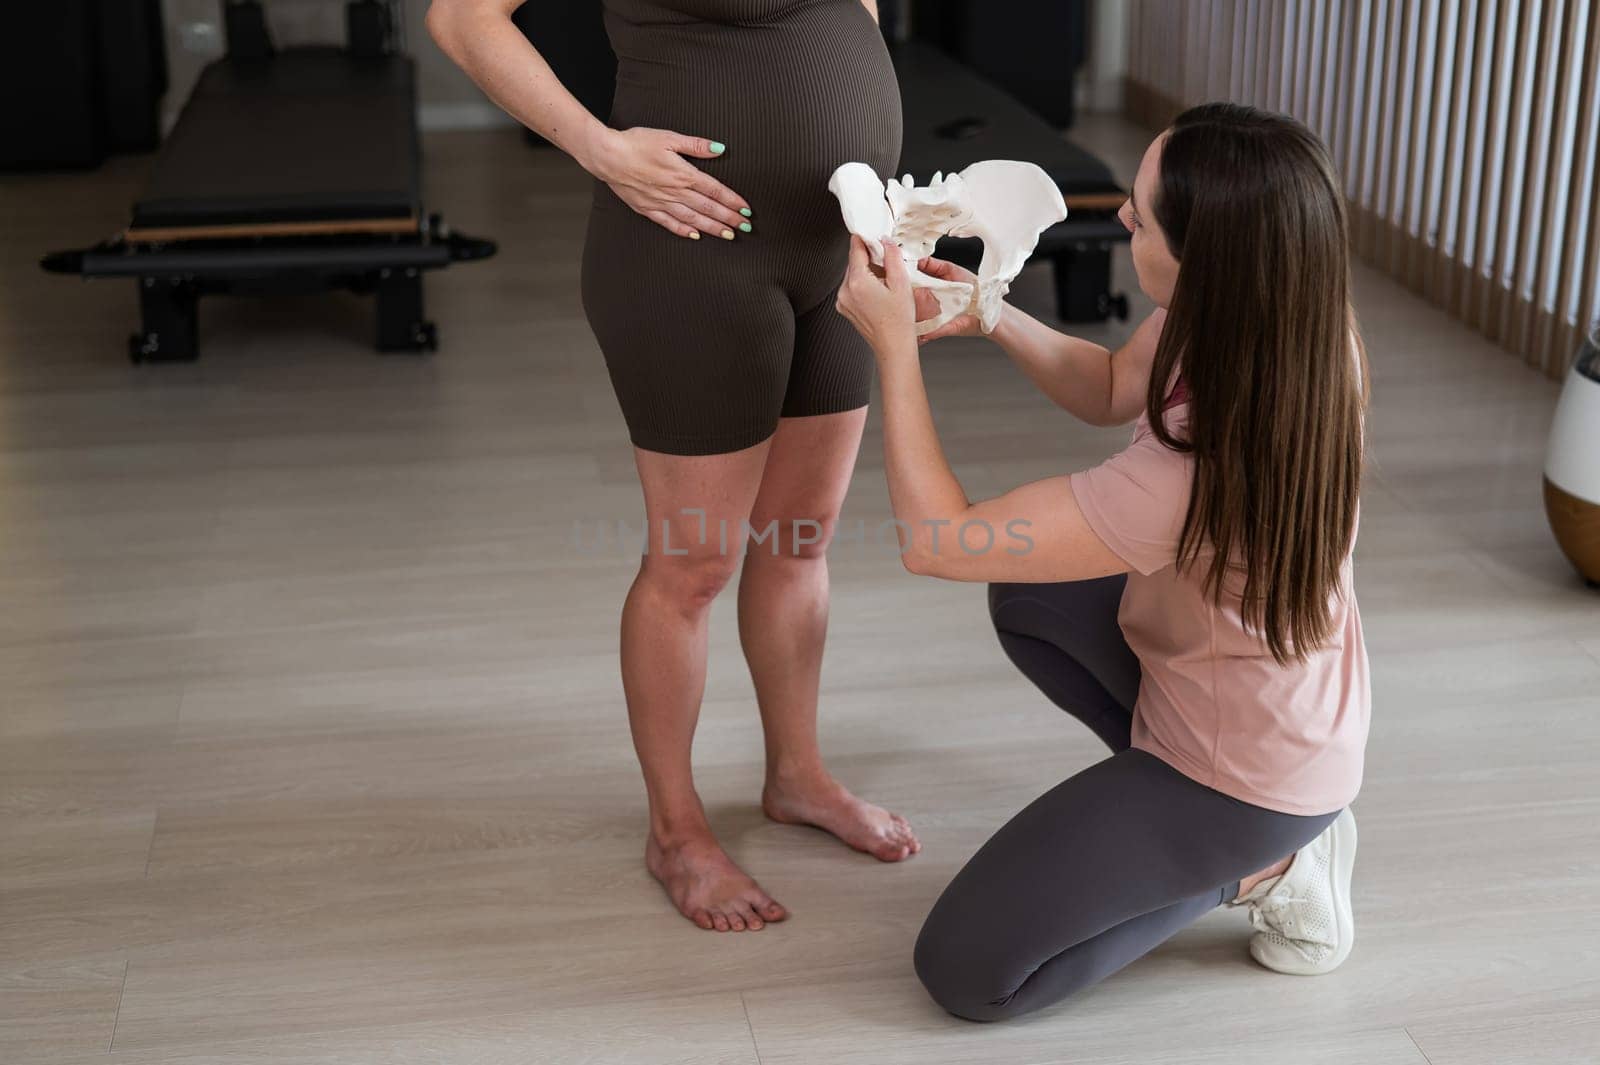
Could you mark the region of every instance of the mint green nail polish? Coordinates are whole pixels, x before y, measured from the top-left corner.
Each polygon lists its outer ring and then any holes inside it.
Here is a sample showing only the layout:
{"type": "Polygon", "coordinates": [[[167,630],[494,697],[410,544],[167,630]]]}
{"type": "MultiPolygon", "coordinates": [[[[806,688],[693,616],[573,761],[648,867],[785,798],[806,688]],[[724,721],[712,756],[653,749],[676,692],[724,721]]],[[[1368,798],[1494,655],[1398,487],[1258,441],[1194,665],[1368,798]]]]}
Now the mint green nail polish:
{"type": "Polygon", "coordinates": [[[739,228],[742,232],[749,233],[753,231],[753,226],[748,222],[740,224],[739,228]]]}
{"type": "Polygon", "coordinates": [[[747,218],[752,216],[752,210],[747,207],[740,209],[740,213],[747,218]]]}
{"type": "Polygon", "coordinates": [[[710,150],[715,154],[720,154],[725,151],[726,146],[722,143],[717,141],[712,141],[709,145],[710,150]]]}

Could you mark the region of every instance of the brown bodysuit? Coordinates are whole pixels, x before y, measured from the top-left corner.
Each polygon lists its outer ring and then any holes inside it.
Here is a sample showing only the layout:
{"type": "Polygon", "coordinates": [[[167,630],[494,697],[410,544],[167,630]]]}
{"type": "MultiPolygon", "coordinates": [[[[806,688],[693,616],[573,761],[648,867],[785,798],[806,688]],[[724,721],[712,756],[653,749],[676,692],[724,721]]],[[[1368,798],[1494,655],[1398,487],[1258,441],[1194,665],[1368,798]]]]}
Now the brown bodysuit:
{"type": "Polygon", "coordinates": [[[833,307],[846,263],[849,239],[827,181],[838,164],[857,159],[892,177],[901,150],[902,122],[896,75],[877,25],[859,0],[605,0],[605,22],[619,62],[611,126],[661,128],[722,142],[726,152],[713,159],[688,159],[749,201],[754,231],[731,240],[682,238],[633,211],[601,181],[595,183],[582,270],[582,302],[603,353],[633,444],[649,450],[690,456],[735,451],[758,443],[774,432],[779,418],[852,410],[867,404],[874,365],[870,349],[833,307]]]}

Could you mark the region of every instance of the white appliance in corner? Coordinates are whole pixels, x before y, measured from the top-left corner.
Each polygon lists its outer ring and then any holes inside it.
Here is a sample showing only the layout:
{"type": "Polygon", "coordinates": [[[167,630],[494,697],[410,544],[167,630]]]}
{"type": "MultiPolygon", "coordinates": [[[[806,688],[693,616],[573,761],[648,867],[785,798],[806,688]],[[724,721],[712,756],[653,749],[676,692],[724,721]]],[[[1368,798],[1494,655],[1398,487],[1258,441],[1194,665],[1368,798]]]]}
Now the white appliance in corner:
{"type": "Polygon", "coordinates": [[[1544,477],[1544,494],[1547,516],[1560,548],[1592,587],[1600,588],[1600,322],[1596,322],[1578,353],[1567,376],[1553,421],[1544,477]]]}

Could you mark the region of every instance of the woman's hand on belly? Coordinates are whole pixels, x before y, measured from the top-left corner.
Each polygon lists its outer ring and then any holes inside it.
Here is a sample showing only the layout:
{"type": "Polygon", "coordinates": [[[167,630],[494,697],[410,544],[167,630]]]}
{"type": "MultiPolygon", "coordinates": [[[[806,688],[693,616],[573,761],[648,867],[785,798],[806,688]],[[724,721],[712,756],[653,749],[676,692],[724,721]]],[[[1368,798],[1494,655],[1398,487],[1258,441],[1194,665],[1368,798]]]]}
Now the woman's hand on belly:
{"type": "Polygon", "coordinates": [[[688,163],[683,157],[717,158],[722,146],[703,138],[661,129],[634,127],[626,130],[608,130],[585,167],[635,211],[681,237],[697,238],[701,232],[730,240],[746,221],[749,203],[713,177],[688,163]]]}

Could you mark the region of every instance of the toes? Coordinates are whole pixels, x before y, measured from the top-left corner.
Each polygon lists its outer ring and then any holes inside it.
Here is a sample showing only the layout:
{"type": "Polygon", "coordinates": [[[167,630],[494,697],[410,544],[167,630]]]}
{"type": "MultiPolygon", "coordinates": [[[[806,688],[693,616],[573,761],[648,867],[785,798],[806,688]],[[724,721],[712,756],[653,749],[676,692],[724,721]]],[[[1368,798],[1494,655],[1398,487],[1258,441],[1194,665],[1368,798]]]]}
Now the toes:
{"type": "Polygon", "coordinates": [[[755,908],[766,920],[775,922],[783,920],[788,916],[786,909],[774,900],[767,898],[755,908]]]}
{"type": "Polygon", "coordinates": [[[738,904],[738,916],[749,930],[759,930],[764,927],[764,923],[748,902],[741,900],[738,904]]]}
{"type": "Polygon", "coordinates": [[[714,926],[711,916],[705,910],[699,910],[694,913],[691,918],[694,923],[699,927],[705,930],[712,930],[714,926]]]}
{"type": "Polygon", "coordinates": [[[743,932],[746,928],[746,923],[741,913],[736,909],[727,914],[727,918],[731,930],[737,932],[743,932]]]}
{"type": "Polygon", "coordinates": [[[713,924],[716,930],[720,932],[725,932],[730,930],[730,924],[727,918],[724,914],[718,913],[713,916],[713,924]]]}

